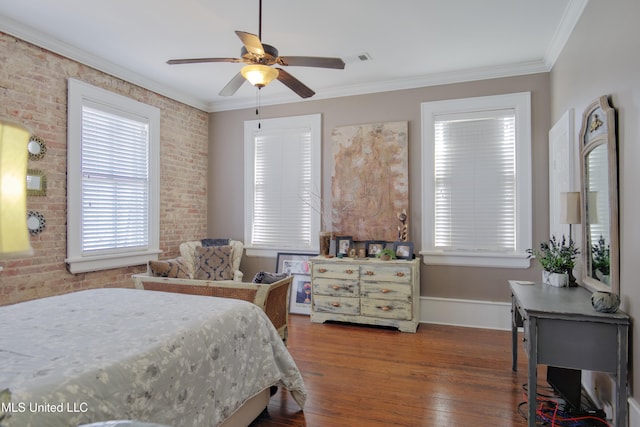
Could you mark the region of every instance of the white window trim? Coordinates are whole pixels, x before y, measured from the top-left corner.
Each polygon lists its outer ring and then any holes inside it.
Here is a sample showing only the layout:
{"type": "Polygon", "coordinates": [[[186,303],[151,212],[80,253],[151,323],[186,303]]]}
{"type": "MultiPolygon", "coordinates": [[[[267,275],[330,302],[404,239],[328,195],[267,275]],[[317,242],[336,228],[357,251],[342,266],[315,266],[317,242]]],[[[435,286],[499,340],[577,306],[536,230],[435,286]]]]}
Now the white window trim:
{"type": "Polygon", "coordinates": [[[159,248],[159,219],[160,179],[159,175],[160,155],[160,109],[105,90],[74,79],[69,79],[68,84],[67,194],[67,256],[65,260],[72,274],[146,264],[149,260],[158,260],[159,248]],[[150,188],[149,201],[149,246],[143,251],[124,251],[119,253],[87,255],[82,254],[81,232],[82,216],[81,202],[82,180],[81,161],[82,109],[84,101],[89,101],[107,106],[114,109],[129,112],[149,119],[149,154],[150,188]]]}
{"type": "Polygon", "coordinates": [[[275,257],[279,252],[296,253],[319,253],[319,238],[312,238],[319,235],[321,224],[320,211],[313,210],[311,218],[311,248],[284,248],[256,246],[251,246],[251,231],[253,227],[254,193],[254,163],[255,151],[254,134],[266,126],[273,128],[291,128],[310,127],[311,133],[312,165],[311,163],[312,187],[320,189],[321,179],[321,114],[316,114],[268,119],[245,121],[244,128],[244,227],[245,252],[247,256],[266,257],[275,257]]]}
{"type": "Polygon", "coordinates": [[[532,187],[531,164],[531,92],[520,92],[511,94],[421,103],[422,132],[422,249],[419,253],[423,256],[423,262],[428,265],[449,265],[483,267],[518,268],[528,268],[530,264],[529,254],[525,250],[532,247],[532,187]],[[516,189],[517,193],[516,208],[516,253],[496,253],[481,251],[475,252],[437,250],[433,247],[434,235],[434,214],[433,203],[435,186],[433,173],[434,157],[434,122],[437,115],[444,114],[465,113],[484,110],[515,108],[516,122],[516,164],[517,176],[516,189]]]}

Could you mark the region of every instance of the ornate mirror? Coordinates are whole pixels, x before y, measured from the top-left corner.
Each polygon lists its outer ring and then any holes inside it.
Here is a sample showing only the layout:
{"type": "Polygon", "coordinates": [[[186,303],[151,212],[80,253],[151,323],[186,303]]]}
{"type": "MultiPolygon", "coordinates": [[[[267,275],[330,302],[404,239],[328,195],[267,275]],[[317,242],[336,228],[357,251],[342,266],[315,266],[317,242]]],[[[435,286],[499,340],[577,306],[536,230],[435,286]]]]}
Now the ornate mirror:
{"type": "Polygon", "coordinates": [[[28,151],[29,155],[29,160],[33,160],[37,161],[42,159],[46,153],[47,148],[45,143],[43,139],[37,136],[31,136],[27,146],[28,151]]]}
{"type": "Polygon", "coordinates": [[[583,263],[582,282],[585,287],[593,291],[597,290],[613,292],[619,295],[619,252],[618,219],[618,174],[616,128],[616,115],[607,96],[602,96],[588,107],[583,114],[580,136],[581,184],[583,244],[581,249],[583,263]]]}

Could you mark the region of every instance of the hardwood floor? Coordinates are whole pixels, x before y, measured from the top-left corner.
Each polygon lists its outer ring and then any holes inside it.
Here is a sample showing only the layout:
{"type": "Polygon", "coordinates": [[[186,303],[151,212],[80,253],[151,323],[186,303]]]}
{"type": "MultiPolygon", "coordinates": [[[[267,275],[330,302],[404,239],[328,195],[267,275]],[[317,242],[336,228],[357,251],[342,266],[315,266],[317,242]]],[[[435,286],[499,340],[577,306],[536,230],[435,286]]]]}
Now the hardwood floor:
{"type": "Polygon", "coordinates": [[[421,324],[416,334],[398,332],[392,329],[334,323],[312,324],[307,316],[291,314],[288,347],[304,377],[308,398],[303,412],[299,409],[289,393],[281,388],[271,399],[268,410],[252,423],[251,427],[282,426],[331,427],[350,426],[380,427],[385,426],[507,427],[526,426],[526,421],[518,411],[518,404],[524,400],[523,385],[526,381],[526,357],[520,344],[518,348],[519,367],[515,374],[511,369],[511,332],[426,324],[421,324]]]}

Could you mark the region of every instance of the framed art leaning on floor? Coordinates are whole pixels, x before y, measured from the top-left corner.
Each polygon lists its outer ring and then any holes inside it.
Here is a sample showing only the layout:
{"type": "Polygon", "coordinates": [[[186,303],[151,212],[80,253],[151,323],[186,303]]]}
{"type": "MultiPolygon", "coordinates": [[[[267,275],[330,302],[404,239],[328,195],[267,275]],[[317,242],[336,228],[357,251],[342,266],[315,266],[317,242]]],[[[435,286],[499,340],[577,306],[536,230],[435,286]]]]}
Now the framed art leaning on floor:
{"type": "Polygon", "coordinates": [[[276,273],[286,273],[293,277],[290,291],[289,308],[290,313],[309,315],[311,310],[311,265],[308,259],[318,255],[316,254],[278,253],[277,260],[276,273]]]}

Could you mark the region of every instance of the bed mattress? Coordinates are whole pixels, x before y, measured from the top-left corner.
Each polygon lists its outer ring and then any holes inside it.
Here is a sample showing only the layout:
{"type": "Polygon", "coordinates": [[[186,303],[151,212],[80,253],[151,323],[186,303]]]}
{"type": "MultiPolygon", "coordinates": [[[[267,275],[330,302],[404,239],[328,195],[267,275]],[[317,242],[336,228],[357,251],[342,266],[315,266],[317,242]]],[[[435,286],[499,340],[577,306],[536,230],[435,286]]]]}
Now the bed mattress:
{"type": "Polygon", "coordinates": [[[118,419],[130,419],[179,427],[217,426],[236,411],[245,401],[271,385],[281,385],[289,389],[301,408],[306,397],[302,376],[277,332],[263,311],[253,304],[239,300],[129,289],[94,289],[0,307],[0,390],[8,390],[6,402],[1,403],[0,414],[4,413],[3,427],[75,426],[79,424],[118,419]]]}

